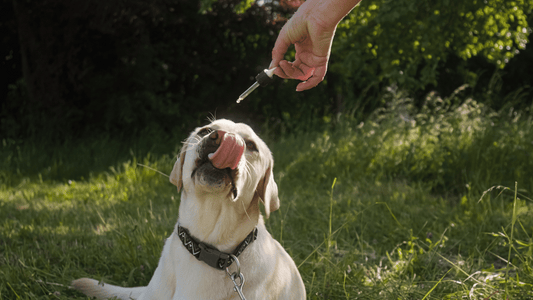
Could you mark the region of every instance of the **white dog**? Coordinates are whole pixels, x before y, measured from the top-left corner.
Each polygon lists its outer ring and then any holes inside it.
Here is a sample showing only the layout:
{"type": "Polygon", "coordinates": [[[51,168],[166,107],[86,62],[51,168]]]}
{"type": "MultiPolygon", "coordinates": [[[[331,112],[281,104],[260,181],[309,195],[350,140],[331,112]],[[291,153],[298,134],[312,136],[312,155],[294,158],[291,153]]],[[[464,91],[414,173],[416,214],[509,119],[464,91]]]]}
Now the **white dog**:
{"type": "Polygon", "coordinates": [[[241,299],[238,290],[248,299],[305,299],[305,288],[295,263],[284,249],[266,230],[259,206],[261,200],[264,204],[266,216],[279,208],[278,189],[273,177],[273,158],[267,146],[247,125],[226,120],[216,120],[207,126],[194,130],[188,138],[171,173],[170,181],[182,190],[178,221],[172,235],[166,240],[159,263],[147,287],[124,288],[102,283],[92,279],[84,278],[73,281],[72,286],[89,296],[103,299],[115,297],[119,299],[241,299]]]}

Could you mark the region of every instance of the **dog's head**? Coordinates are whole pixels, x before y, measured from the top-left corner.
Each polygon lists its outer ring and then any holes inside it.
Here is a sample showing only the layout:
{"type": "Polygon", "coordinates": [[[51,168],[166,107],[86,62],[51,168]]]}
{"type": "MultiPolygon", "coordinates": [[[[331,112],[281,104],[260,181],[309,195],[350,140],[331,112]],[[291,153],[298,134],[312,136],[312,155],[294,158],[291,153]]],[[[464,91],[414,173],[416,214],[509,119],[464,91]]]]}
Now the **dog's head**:
{"type": "Polygon", "coordinates": [[[236,201],[241,199],[246,206],[258,197],[263,201],[267,216],[279,208],[278,190],[273,175],[273,160],[271,152],[265,144],[248,125],[223,119],[217,120],[206,126],[194,129],[186,141],[175,164],[169,180],[178,187],[178,192],[183,188],[183,193],[199,195],[214,194],[223,200],[236,201]]]}

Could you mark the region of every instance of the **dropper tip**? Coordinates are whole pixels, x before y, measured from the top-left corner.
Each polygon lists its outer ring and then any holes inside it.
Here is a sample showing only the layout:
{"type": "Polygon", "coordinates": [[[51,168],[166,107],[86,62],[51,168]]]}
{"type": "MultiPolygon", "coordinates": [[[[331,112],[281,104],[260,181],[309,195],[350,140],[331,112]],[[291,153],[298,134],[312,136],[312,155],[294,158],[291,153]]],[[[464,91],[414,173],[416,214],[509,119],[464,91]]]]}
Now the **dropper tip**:
{"type": "Polygon", "coordinates": [[[236,103],[240,103],[243,99],[244,98],[239,97],[236,102],[236,103]]]}
{"type": "Polygon", "coordinates": [[[273,77],[274,73],[274,71],[278,68],[276,67],[275,67],[271,69],[265,69],[264,71],[267,76],[271,78],[273,77]]]}

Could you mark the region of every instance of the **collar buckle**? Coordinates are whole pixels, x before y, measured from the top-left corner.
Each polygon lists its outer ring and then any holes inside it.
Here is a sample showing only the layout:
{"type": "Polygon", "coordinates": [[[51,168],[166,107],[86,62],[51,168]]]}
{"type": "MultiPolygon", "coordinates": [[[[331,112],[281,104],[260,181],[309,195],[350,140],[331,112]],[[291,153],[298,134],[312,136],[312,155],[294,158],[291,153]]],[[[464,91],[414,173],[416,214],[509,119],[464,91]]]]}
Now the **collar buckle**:
{"type": "Polygon", "coordinates": [[[219,251],[206,245],[203,243],[198,243],[201,250],[198,259],[204,262],[210,266],[214,268],[222,270],[230,265],[232,261],[230,255],[219,251]]]}

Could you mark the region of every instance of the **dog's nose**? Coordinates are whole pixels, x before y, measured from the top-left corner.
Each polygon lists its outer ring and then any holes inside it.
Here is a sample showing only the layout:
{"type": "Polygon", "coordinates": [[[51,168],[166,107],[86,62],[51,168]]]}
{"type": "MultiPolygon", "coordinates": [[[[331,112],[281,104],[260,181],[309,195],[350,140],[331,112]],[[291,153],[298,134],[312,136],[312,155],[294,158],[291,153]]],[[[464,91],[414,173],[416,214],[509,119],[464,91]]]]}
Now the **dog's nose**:
{"type": "Polygon", "coordinates": [[[214,141],[216,145],[220,145],[220,144],[222,141],[226,132],[221,130],[215,130],[217,131],[213,131],[209,136],[210,139],[214,141]]]}
{"type": "Polygon", "coordinates": [[[224,139],[226,132],[221,130],[216,130],[212,132],[204,139],[203,151],[201,157],[207,157],[208,153],[213,153],[217,150],[224,139]]]}

